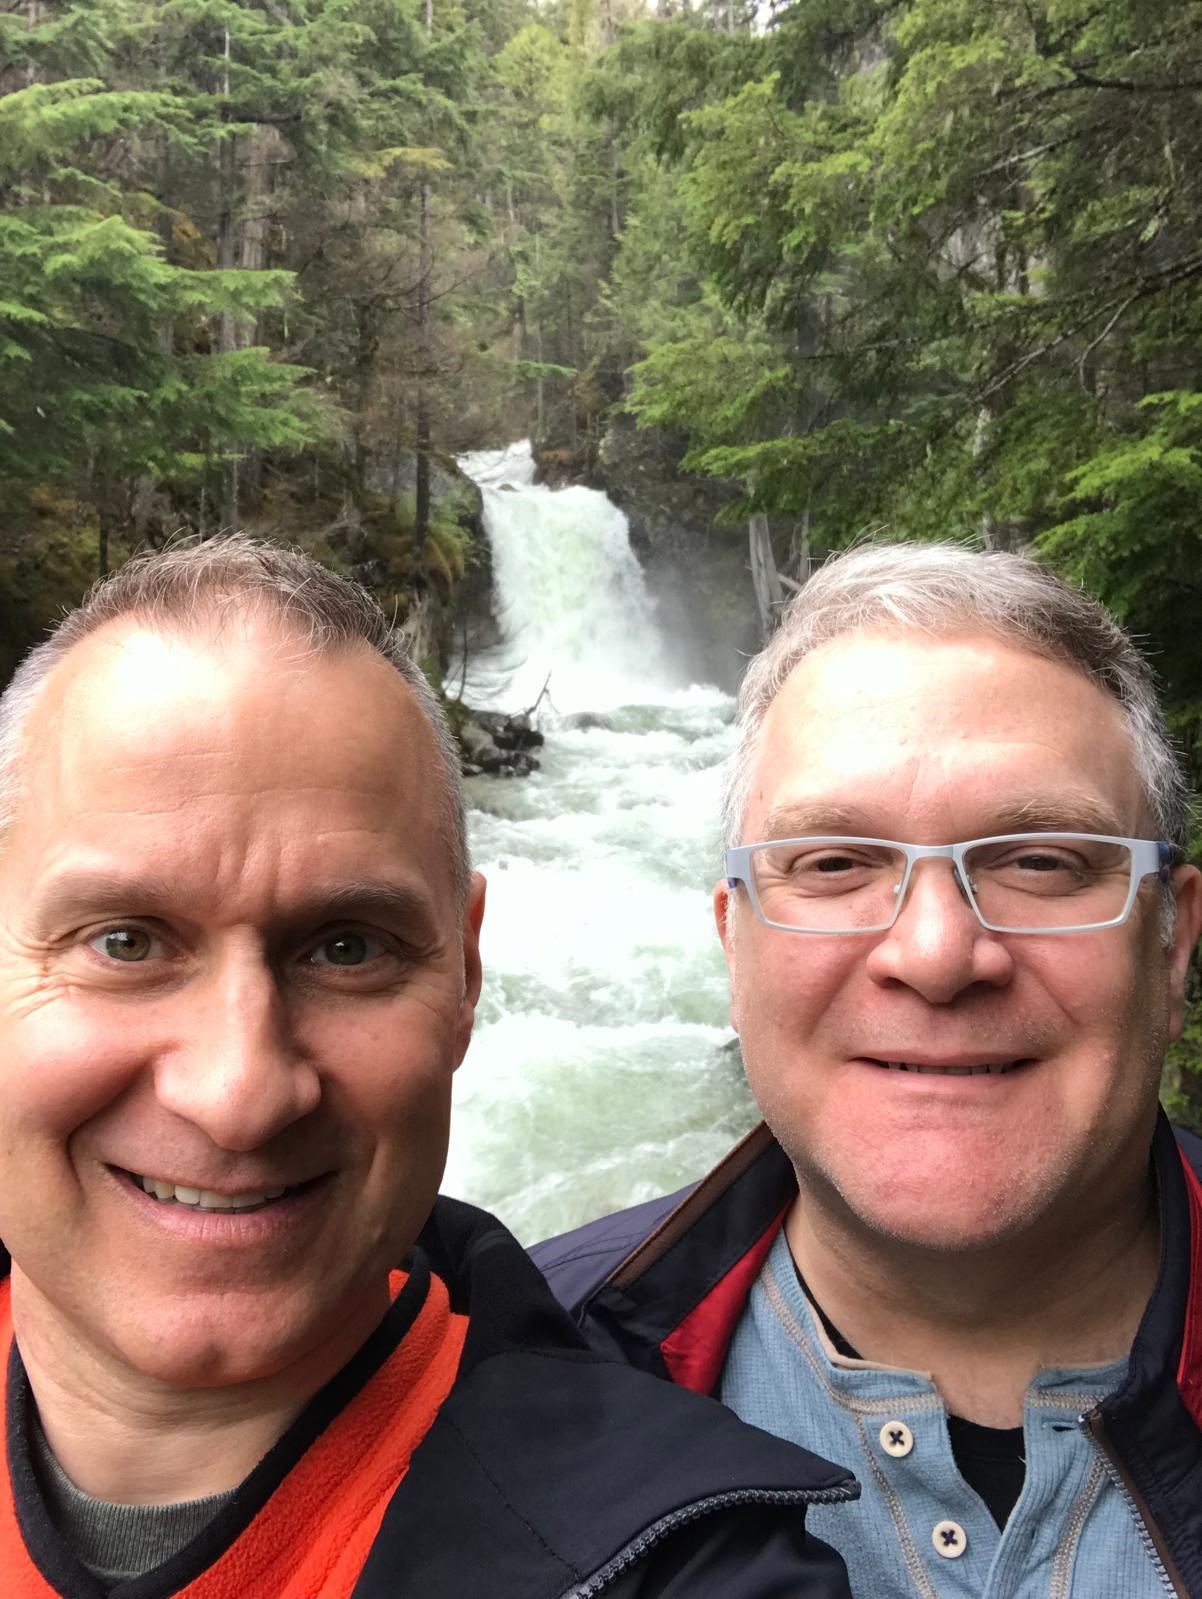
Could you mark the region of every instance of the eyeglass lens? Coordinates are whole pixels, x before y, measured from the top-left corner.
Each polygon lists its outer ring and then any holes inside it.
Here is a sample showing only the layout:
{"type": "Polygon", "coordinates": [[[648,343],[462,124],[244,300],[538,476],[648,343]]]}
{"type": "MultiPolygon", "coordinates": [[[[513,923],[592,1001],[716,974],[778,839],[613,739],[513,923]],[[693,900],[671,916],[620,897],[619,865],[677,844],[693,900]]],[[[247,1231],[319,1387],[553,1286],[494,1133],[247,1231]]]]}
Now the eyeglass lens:
{"type": "MultiPolygon", "coordinates": [[[[994,840],[974,847],[965,854],[965,868],[981,918],[999,927],[1027,930],[1085,926],[1109,922],[1123,913],[1130,887],[1133,860],[1129,846],[1102,840],[1047,834],[1038,838],[994,840]]],[[[802,840],[758,846],[750,855],[754,888],[766,920],[809,931],[853,931],[889,925],[906,872],[906,856],[900,849],[842,841],[802,840]]],[[[915,869],[953,869],[950,861],[919,862],[915,869]]]]}

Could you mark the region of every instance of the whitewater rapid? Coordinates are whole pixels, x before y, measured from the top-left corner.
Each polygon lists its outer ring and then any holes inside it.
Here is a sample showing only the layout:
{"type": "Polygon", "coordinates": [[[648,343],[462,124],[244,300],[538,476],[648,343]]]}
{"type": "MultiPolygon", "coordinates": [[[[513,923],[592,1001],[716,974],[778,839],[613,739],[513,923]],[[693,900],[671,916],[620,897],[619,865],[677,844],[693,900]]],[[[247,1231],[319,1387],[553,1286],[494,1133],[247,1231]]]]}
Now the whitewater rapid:
{"type": "Polygon", "coordinates": [[[471,664],[466,700],[517,709],[532,703],[549,676],[542,770],[526,779],[469,779],[469,831],[474,861],[490,883],[482,946],[486,976],[473,1043],[457,1077],[446,1190],[492,1208],[528,1243],[599,1213],[679,1186],[698,1176],[755,1120],[728,1021],[726,973],[709,906],[719,855],[717,823],[719,768],[730,747],[732,701],[710,685],[683,685],[630,546],[624,517],[604,496],[585,489],[550,490],[533,485],[528,446],[463,461],[484,490],[499,615],[508,636],[496,650],[471,664]]]}

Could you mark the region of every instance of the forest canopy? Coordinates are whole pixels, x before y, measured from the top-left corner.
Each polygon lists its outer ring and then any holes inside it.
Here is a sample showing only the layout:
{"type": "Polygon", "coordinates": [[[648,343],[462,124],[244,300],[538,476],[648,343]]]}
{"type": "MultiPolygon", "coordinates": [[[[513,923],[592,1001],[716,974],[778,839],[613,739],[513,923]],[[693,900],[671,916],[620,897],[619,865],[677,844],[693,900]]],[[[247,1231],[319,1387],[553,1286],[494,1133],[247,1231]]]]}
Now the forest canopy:
{"type": "Polygon", "coordinates": [[[793,0],[789,3],[467,0],[10,0],[0,34],[0,553],[48,560],[56,583],[77,584],[132,541],[256,520],[271,497],[337,521],[356,506],[418,535],[398,585],[455,581],[465,555],[448,526],[431,556],[428,456],[500,441],[522,427],[587,470],[587,451],[622,415],[686,441],[685,469],[732,481],[744,506],[772,517],[781,565],[874,530],[1033,546],[1096,592],[1157,649],[1190,752],[1202,698],[1202,643],[1192,622],[1197,540],[1202,14],[1183,0],[793,0]]]}

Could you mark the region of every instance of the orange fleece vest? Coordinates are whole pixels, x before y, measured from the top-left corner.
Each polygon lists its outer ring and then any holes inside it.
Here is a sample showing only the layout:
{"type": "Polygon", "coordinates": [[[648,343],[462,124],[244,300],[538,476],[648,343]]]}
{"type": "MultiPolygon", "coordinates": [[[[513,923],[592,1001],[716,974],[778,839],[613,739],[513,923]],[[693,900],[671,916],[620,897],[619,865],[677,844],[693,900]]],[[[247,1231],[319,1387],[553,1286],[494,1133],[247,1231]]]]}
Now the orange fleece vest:
{"type": "MultiPolygon", "coordinates": [[[[466,1332],[468,1318],[451,1312],[445,1284],[431,1275],[428,1292],[414,1322],[382,1365],[298,1460],[240,1536],[214,1554],[213,1562],[195,1580],[173,1591],[173,1599],[347,1599],[360,1574],[392,1494],[408,1468],[410,1457],[433,1421],[454,1380],[466,1332]]],[[[0,1590],[6,1599],[73,1599],[48,1583],[29,1554],[18,1523],[10,1474],[5,1468],[0,1486],[0,1590]]],[[[6,1372],[13,1341],[9,1283],[0,1281],[0,1438],[7,1438],[6,1372]]],[[[394,1299],[407,1278],[394,1272],[390,1282],[394,1299]]]]}

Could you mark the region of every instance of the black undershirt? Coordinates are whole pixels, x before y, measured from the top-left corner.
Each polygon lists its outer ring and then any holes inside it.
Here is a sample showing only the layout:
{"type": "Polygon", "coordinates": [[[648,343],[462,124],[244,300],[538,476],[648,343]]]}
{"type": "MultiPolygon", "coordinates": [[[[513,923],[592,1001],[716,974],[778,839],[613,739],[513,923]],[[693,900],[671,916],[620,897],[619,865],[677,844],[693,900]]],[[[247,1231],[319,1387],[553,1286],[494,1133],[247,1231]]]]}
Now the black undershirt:
{"type": "MultiPolygon", "coordinates": [[[[1025,1478],[1025,1444],[1023,1428],[991,1428],[948,1414],[947,1427],[954,1460],[961,1477],[984,1501],[999,1529],[1004,1528],[1021,1492],[1025,1478]]],[[[803,1292],[820,1319],[830,1341],[840,1354],[851,1359],[862,1358],[833,1324],[813,1296],[795,1264],[796,1275],[803,1292]]]]}

